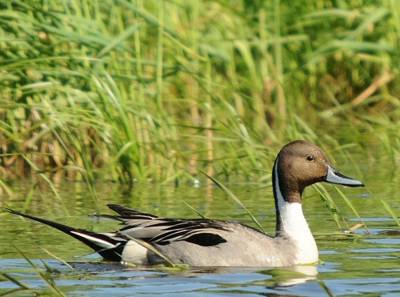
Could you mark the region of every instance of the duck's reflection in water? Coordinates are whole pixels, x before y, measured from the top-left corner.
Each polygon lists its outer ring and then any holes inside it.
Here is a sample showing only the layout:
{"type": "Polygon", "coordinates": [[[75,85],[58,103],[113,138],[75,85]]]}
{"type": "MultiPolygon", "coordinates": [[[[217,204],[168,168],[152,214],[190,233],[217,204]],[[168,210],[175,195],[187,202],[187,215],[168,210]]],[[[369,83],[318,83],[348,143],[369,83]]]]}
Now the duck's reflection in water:
{"type": "Polygon", "coordinates": [[[174,268],[163,266],[127,266],[115,263],[99,262],[95,263],[85,262],[70,263],[76,270],[85,271],[91,274],[101,274],[105,273],[112,278],[113,271],[120,281],[126,278],[132,285],[135,284],[135,279],[142,280],[148,278],[154,279],[161,278],[159,279],[171,278],[171,283],[173,283],[178,279],[182,282],[195,282],[210,283],[212,292],[217,292],[221,289],[227,293],[231,290],[238,290],[246,292],[246,288],[254,287],[265,288],[264,292],[257,290],[257,293],[263,296],[296,296],[296,293],[288,292],[285,289],[317,279],[318,270],[316,265],[302,265],[280,268],[240,267],[197,267],[179,266],[174,268]]]}

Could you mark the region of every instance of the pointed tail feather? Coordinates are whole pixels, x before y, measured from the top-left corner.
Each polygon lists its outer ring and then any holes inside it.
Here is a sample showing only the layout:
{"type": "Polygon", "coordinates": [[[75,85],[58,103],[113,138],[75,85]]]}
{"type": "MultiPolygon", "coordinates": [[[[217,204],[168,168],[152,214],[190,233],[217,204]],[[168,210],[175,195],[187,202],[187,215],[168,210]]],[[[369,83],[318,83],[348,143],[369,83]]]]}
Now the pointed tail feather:
{"type": "Polygon", "coordinates": [[[101,255],[104,259],[112,261],[120,261],[123,248],[127,241],[122,238],[114,238],[109,235],[98,233],[93,232],[82,229],[75,228],[52,221],[30,215],[23,213],[7,208],[5,210],[13,214],[21,216],[44,224],[52,227],[77,239],[91,248],[101,255]]]}

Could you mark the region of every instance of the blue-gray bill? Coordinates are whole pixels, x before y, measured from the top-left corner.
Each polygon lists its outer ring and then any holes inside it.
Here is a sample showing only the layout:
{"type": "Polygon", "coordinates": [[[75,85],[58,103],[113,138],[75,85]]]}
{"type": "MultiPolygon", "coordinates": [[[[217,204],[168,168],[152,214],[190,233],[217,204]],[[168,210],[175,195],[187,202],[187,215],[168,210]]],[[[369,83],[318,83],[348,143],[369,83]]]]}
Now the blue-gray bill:
{"type": "Polygon", "coordinates": [[[328,164],[328,171],[326,177],[325,176],[325,181],[329,183],[336,184],[344,185],[352,187],[361,187],[365,185],[360,181],[344,175],[339,172],[330,166],[328,164]]]}

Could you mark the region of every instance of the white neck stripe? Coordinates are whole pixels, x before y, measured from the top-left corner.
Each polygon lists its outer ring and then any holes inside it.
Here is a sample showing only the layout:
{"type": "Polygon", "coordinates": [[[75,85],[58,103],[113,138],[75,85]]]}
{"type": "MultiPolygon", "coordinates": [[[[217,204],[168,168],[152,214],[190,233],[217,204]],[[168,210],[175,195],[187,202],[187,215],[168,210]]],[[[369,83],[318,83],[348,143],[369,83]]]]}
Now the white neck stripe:
{"type": "Polygon", "coordinates": [[[281,234],[277,234],[280,235],[286,236],[295,243],[296,255],[296,260],[298,264],[303,263],[310,263],[318,261],[318,250],[315,241],[304,216],[301,203],[297,202],[293,202],[291,203],[286,201],[283,196],[280,188],[278,172],[278,159],[277,159],[274,167],[276,203],[277,203],[278,213],[281,226],[280,227],[281,234]]]}

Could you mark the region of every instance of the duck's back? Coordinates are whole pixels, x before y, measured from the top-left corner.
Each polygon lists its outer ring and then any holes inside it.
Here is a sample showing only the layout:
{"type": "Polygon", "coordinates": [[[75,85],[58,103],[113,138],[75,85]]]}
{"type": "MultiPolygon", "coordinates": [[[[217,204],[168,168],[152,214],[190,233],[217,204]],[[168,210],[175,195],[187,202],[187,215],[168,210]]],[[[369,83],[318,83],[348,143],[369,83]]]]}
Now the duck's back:
{"type": "MultiPolygon", "coordinates": [[[[161,253],[169,258],[174,263],[181,263],[193,266],[256,266],[273,267],[293,265],[295,260],[292,245],[289,241],[283,238],[272,238],[250,227],[237,223],[224,223],[224,228],[220,230],[213,230],[213,234],[219,237],[212,238],[200,237],[192,242],[186,241],[174,241],[168,244],[162,245],[156,244],[154,245],[161,253]]],[[[150,264],[159,261],[159,257],[150,255],[148,258],[150,264]]]]}

